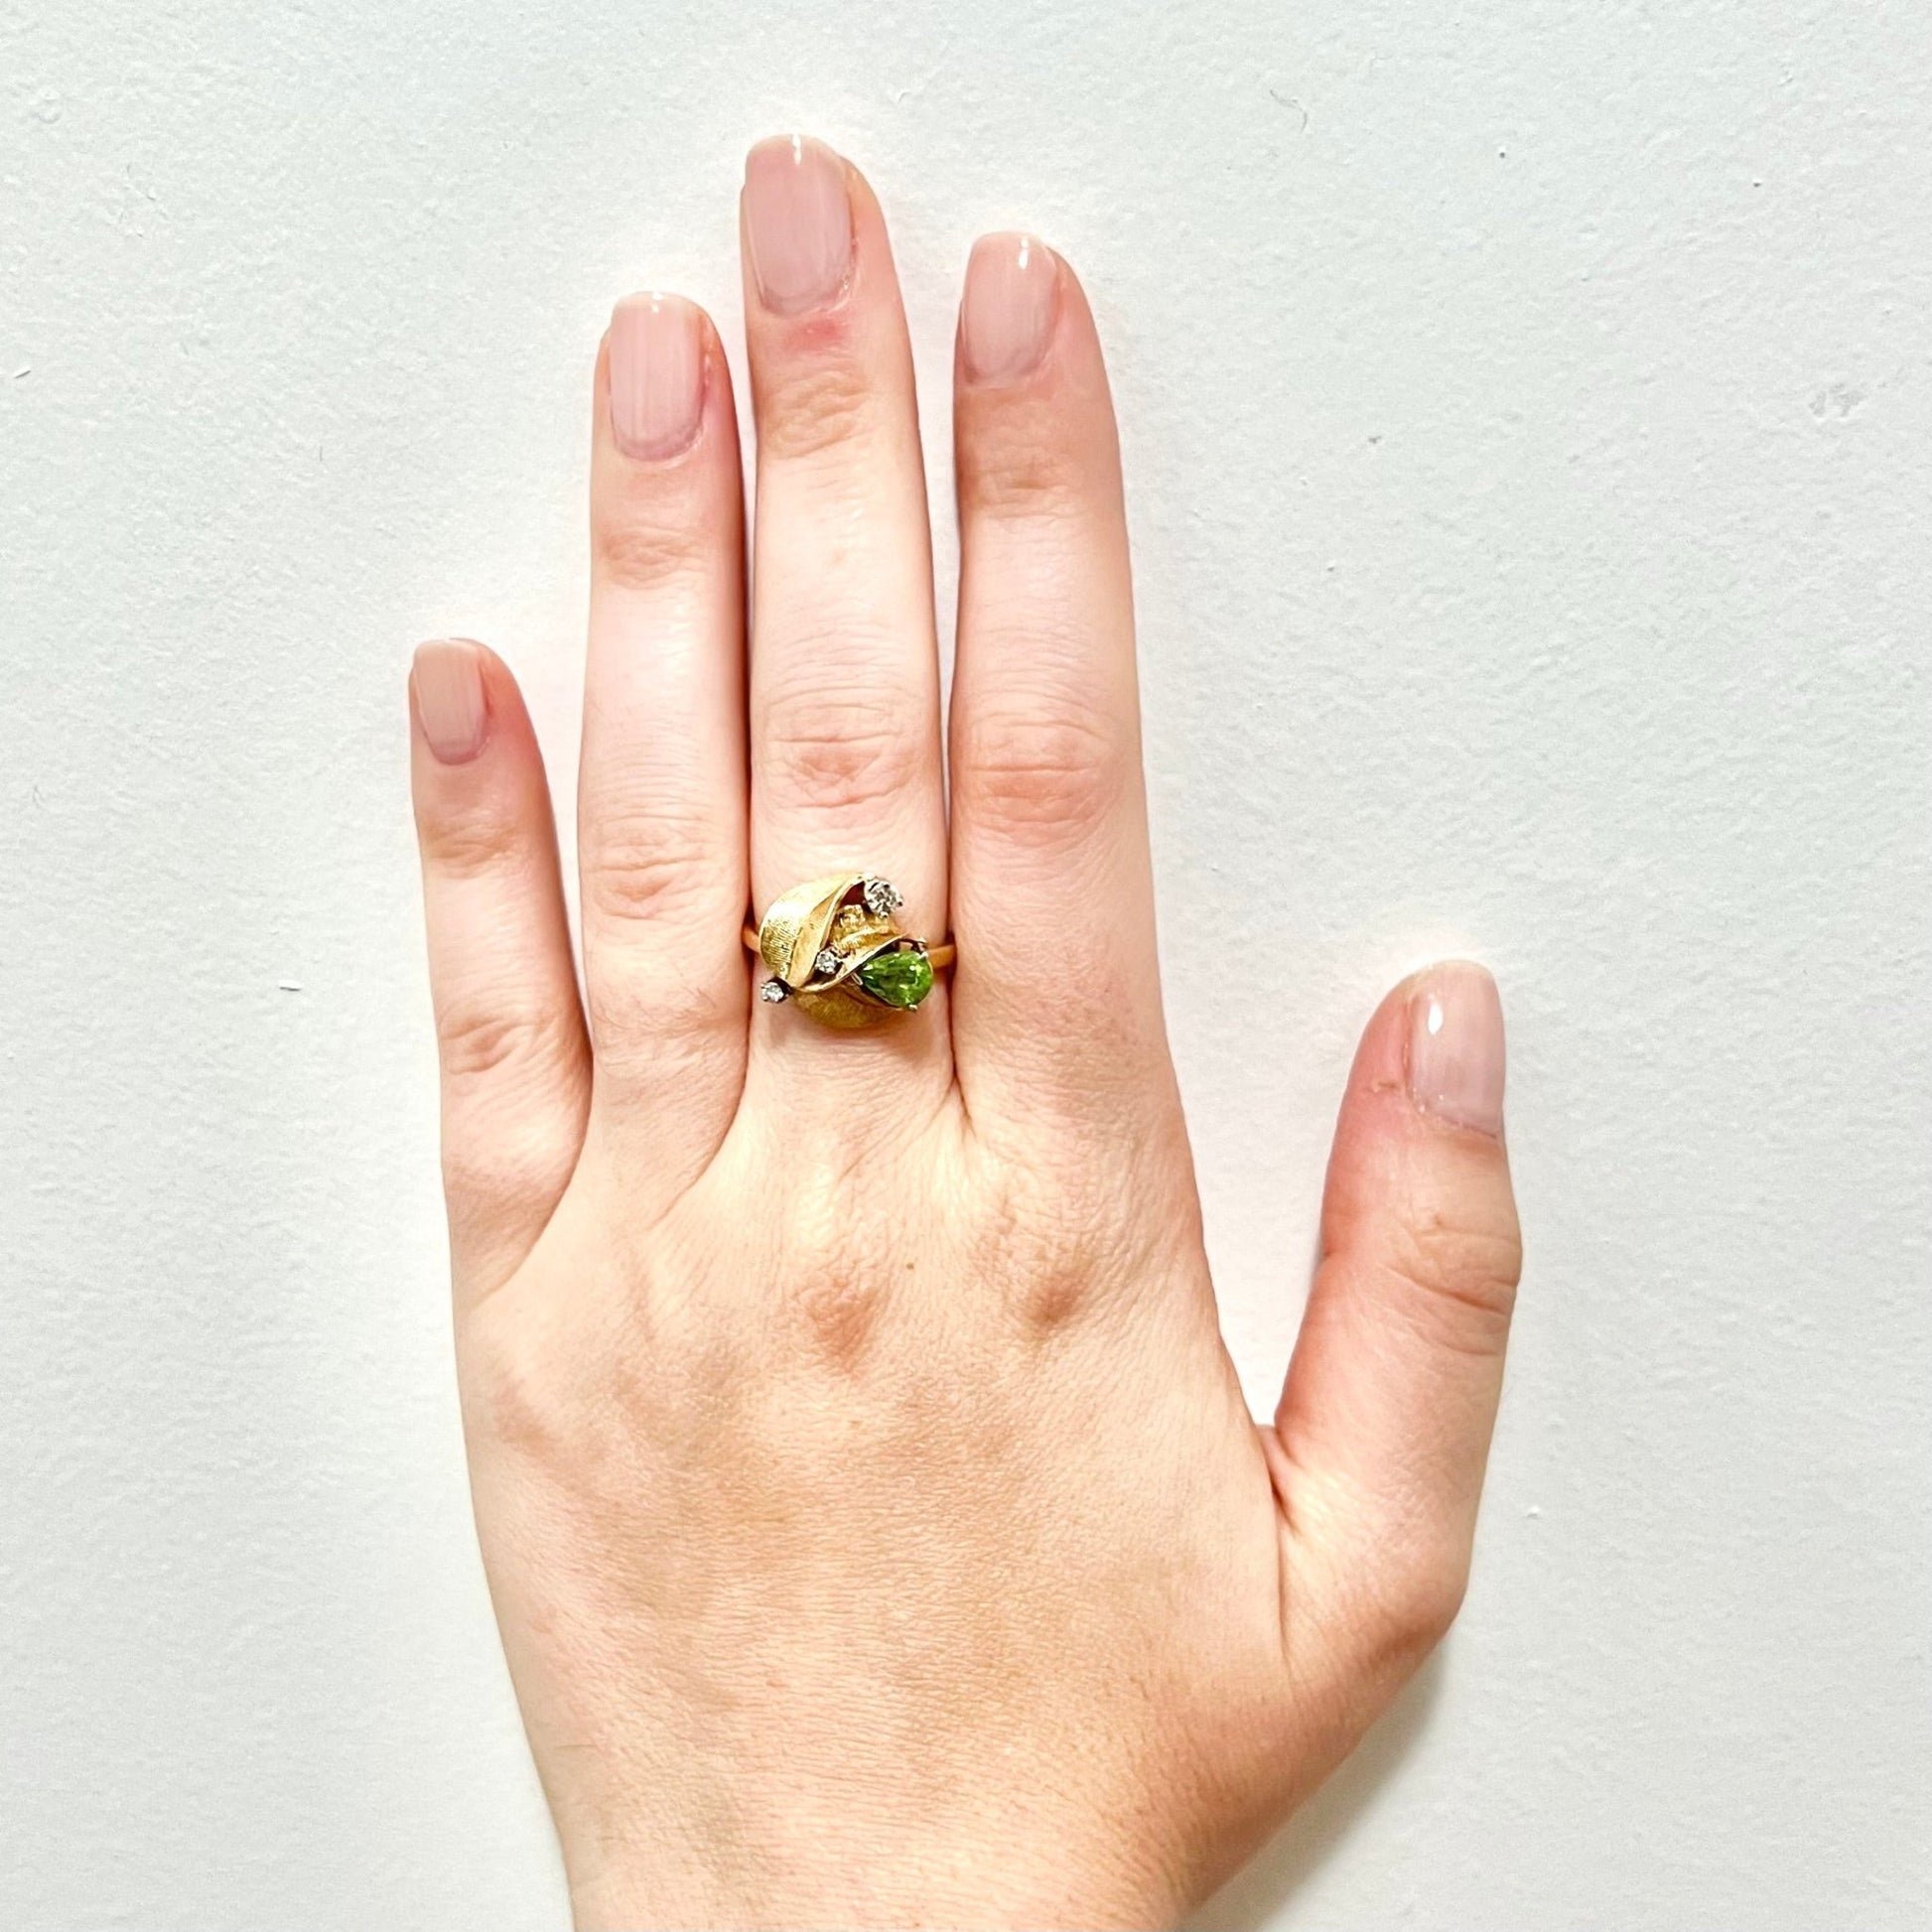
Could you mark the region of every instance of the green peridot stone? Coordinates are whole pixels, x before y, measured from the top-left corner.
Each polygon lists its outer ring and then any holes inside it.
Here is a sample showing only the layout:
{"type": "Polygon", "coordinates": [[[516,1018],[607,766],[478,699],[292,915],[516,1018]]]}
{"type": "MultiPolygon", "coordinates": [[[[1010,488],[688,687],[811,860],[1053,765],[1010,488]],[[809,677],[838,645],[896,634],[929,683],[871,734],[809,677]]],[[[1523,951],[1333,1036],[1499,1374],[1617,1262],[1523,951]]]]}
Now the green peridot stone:
{"type": "Polygon", "coordinates": [[[854,976],[866,992],[888,1006],[905,1010],[917,1006],[931,990],[934,976],[930,960],[921,949],[907,949],[878,953],[859,967],[854,976]]]}

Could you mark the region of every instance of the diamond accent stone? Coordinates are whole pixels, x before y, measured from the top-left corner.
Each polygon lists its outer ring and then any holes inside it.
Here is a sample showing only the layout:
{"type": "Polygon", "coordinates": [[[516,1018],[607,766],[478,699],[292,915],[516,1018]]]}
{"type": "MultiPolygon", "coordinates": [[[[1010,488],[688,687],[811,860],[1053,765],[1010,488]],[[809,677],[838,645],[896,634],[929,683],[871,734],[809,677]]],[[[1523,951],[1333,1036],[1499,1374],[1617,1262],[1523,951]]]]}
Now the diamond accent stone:
{"type": "Polygon", "coordinates": [[[816,972],[820,975],[829,977],[837,973],[843,963],[842,955],[830,946],[819,952],[814,963],[816,972]]]}
{"type": "Polygon", "coordinates": [[[764,1002],[770,1004],[779,1004],[789,997],[790,989],[782,979],[772,977],[763,982],[759,990],[759,998],[764,1002]]]}
{"type": "Polygon", "coordinates": [[[863,882],[862,897],[867,909],[876,916],[885,917],[897,910],[903,903],[902,895],[891,882],[881,877],[873,876],[863,882]]]}

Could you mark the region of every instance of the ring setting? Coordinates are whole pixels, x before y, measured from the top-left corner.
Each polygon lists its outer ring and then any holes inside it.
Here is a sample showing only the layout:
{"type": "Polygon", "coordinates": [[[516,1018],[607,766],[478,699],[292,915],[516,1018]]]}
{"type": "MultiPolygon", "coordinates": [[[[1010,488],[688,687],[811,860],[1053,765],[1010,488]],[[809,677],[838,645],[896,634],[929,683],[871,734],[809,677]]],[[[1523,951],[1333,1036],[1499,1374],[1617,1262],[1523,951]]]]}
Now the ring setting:
{"type": "Polygon", "coordinates": [[[761,957],[771,976],[760,985],[759,998],[768,1004],[794,1003],[815,1022],[839,1030],[868,1026],[892,1013],[914,1010],[931,993],[937,971],[952,962],[952,945],[932,946],[901,931],[895,917],[904,900],[891,881],[876,873],[848,873],[824,877],[791,889],[772,901],[756,931],[747,926],[745,942],[761,957]]]}

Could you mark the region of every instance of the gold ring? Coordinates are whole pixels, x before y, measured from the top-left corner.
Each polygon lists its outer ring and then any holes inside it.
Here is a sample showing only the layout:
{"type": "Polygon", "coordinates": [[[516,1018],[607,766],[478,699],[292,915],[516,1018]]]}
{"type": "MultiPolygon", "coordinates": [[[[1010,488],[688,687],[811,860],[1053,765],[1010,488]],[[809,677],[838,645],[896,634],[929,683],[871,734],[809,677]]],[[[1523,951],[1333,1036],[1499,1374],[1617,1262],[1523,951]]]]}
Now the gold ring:
{"type": "Polygon", "coordinates": [[[760,999],[771,1004],[793,1001],[817,1023],[845,1030],[869,1025],[891,1012],[915,1009],[931,991],[936,973],[953,963],[956,948],[949,942],[933,946],[901,932],[893,917],[903,897],[889,881],[874,873],[828,876],[791,889],[772,901],[758,928],[744,928],[745,945],[762,958],[771,975],[759,988],[760,999]]]}

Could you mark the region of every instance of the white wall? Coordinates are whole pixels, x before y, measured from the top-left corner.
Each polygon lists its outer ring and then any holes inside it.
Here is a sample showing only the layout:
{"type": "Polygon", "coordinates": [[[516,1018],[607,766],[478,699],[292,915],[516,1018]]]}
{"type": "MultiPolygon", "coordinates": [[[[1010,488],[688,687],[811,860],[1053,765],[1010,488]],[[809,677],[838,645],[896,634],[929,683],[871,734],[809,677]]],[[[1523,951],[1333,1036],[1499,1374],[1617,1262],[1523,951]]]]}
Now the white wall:
{"type": "Polygon", "coordinates": [[[976,229],[1036,225],[1087,277],[1113,360],[1132,476],[1167,970],[1229,1332],[1257,1403],[1268,1400],[1296,1324],[1331,1109],[1354,1032],[1384,982],[1427,953],[1470,947],[1496,966],[1512,1019],[1511,1132],[1531,1259],[1472,1595],[1447,1654],[1299,1827],[1203,1923],[1337,1928],[1906,1928],[1931,1913],[1928,1517],[1928,496],[1932,489],[1932,38],[1913,7],[1583,0],[792,7],[506,0],[461,6],[0,3],[0,1921],[25,1928],[560,1928],[565,1907],[474,1558],[447,1349],[432,1071],[404,783],[403,665],[419,633],[472,631],[513,657],[567,783],[579,663],[588,365],[612,298],[668,282],[737,321],[733,195],[746,142],[802,123],[866,165],[893,215],[918,348],[934,482],[948,470],[946,383],[956,280],[976,229]]]}

